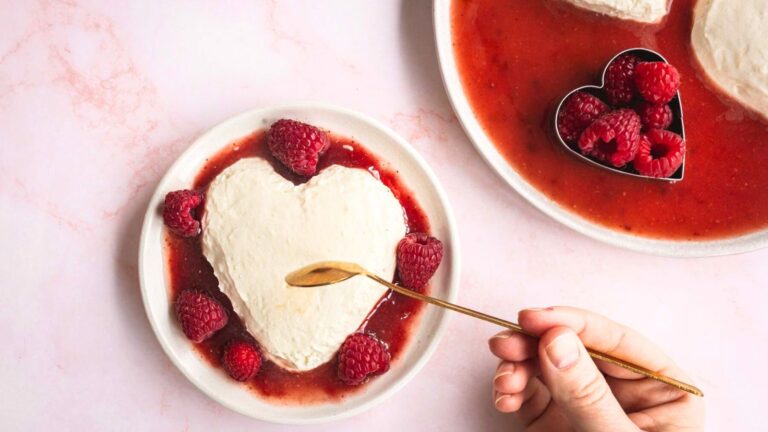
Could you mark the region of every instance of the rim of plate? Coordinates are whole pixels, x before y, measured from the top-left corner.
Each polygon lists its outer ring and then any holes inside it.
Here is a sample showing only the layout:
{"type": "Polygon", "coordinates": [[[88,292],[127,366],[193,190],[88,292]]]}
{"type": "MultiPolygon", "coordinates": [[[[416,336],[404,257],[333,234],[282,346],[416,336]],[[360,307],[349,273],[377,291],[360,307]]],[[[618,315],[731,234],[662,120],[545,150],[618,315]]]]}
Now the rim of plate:
{"type": "MultiPolygon", "coordinates": [[[[349,131],[331,129],[341,135],[356,138],[350,131],[356,129],[362,134],[380,135],[377,146],[391,148],[387,155],[362,143],[386,164],[407,169],[400,171],[406,186],[419,196],[419,202],[425,207],[431,207],[430,222],[447,246],[443,262],[433,280],[433,290],[447,301],[456,302],[460,273],[460,261],[458,232],[452,210],[443,187],[425,160],[401,137],[377,120],[354,111],[323,103],[300,103],[251,110],[226,119],[199,136],[173,163],[156,187],[144,217],[139,248],[139,277],[144,308],[155,335],[167,356],[189,381],[205,394],[227,408],[255,419],[284,424],[314,424],[340,420],[357,415],[381,403],[401,389],[418,373],[433,354],[444,332],[449,315],[445,309],[425,307],[412,331],[411,338],[390,372],[367,384],[366,388],[341,400],[309,405],[281,405],[269,402],[228,377],[196,353],[192,343],[181,332],[170,313],[169,284],[162,237],[164,232],[159,207],[168,191],[188,186],[206,159],[232,141],[223,139],[216,146],[211,143],[217,136],[250,131],[267,125],[278,118],[289,117],[306,121],[314,118],[322,128],[323,121],[347,123],[349,131]],[[412,180],[421,183],[421,192],[411,184],[412,180]]],[[[246,136],[247,132],[234,138],[246,136]]]]}
{"type": "Polygon", "coordinates": [[[451,8],[452,0],[433,0],[433,22],[437,52],[443,83],[454,111],[473,145],[487,163],[504,180],[523,197],[540,211],[566,226],[591,238],[619,247],[648,254],[673,257],[704,257],[728,255],[748,252],[768,247],[768,229],[739,236],[708,241],[685,241],[665,240],[631,235],[616,231],[591,221],[565,209],[527,182],[506,160],[483,129],[474,113],[464,90],[458,70],[452,40],[451,17],[451,8]]]}

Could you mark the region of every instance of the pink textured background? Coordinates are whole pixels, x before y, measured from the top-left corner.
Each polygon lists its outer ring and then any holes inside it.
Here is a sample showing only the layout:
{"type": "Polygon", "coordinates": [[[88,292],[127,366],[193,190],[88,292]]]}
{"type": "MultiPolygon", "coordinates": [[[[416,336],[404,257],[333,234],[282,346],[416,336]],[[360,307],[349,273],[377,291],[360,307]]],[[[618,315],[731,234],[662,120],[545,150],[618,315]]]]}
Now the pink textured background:
{"type": "MultiPolygon", "coordinates": [[[[485,165],[462,132],[442,89],[433,44],[429,1],[194,1],[4,1],[0,1],[0,234],[4,245],[0,252],[0,327],[5,338],[0,347],[0,430],[234,430],[287,431],[295,428],[261,423],[226,410],[196,390],[168,361],[152,334],[141,305],[136,264],[140,220],[152,189],[169,165],[194,137],[224,118],[247,109],[297,101],[321,101],[345,106],[378,118],[409,140],[434,168],[449,194],[459,223],[464,265],[460,298],[467,305],[512,319],[521,307],[567,303],[593,309],[638,328],[661,345],[688,370],[707,394],[709,430],[757,430],[765,426],[757,414],[765,407],[766,373],[768,251],[715,259],[677,260],[639,255],[592,241],[549,220],[517,196],[485,165]]],[[[491,409],[489,383],[495,364],[487,352],[485,339],[497,329],[456,315],[440,347],[423,372],[394,398],[362,416],[336,424],[304,429],[390,431],[396,425],[428,430],[509,430],[509,419],[491,409]]]]}

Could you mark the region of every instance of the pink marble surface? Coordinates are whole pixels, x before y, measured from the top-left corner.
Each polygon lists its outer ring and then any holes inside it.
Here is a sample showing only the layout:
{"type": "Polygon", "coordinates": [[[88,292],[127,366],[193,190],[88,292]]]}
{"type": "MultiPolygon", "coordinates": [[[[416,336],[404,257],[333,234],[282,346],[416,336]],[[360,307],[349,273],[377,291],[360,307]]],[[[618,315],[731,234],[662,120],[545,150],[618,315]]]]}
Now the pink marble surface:
{"type": "MultiPolygon", "coordinates": [[[[765,406],[767,318],[768,251],[714,259],[680,260],[644,256],[598,243],[566,229],[533,209],[491,172],[471,146],[453,114],[441,84],[434,51],[429,1],[326,2],[196,1],[0,1],[0,229],[2,233],[0,325],[7,339],[0,346],[0,430],[233,430],[288,431],[296,428],[261,423],[224,409],[195,389],[171,364],[159,347],[144,315],[139,292],[136,261],[141,218],[151,192],[168,166],[194,137],[220,120],[246,109],[296,101],[323,101],[355,109],[380,119],[408,139],[433,166],[451,198],[459,224],[464,265],[460,298],[466,305],[511,318],[520,307],[567,303],[593,309],[641,329],[687,368],[707,394],[709,431],[764,429],[756,414],[765,406]]],[[[422,430],[511,430],[510,419],[491,410],[489,383],[495,363],[487,352],[485,339],[497,329],[462,317],[453,317],[446,337],[424,371],[392,399],[358,418],[305,430],[349,430],[390,431],[396,425],[422,430]]]]}

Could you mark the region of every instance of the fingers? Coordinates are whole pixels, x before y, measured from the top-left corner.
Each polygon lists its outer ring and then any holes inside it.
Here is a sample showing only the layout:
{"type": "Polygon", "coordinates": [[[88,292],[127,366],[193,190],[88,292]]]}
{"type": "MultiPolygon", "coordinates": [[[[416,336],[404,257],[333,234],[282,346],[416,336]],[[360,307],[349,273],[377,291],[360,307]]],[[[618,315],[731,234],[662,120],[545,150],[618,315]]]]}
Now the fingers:
{"type": "Polygon", "coordinates": [[[532,360],[528,360],[523,362],[502,362],[497,369],[493,382],[494,389],[501,394],[514,394],[523,392],[528,382],[536,374],[537,364],[532,360]]]}
{"type": "Polygon", "coordinates": [[[537,365],[533,359],[537,349],[537,340],[509,331],[504,331],[489,339],[489,347],[492,353],[503,361],[498,366],[493,382],[494,392],[494,404],[497,410],[506,413],[516,412],[524,402],[524,391],[529,381],[536,373],[537,365]]]}
{"type": "Polygon", "coordinates": [[[504,331],[492,337],[489,341],[489,348],[493,354],[503,360],[512,362],[523,361],[531,358],[536,355],[537,347],[537,341],[530,337],[509,331],[504,331]]]}
{"type": "Polygon", "coordinates": [[[495,407],[499,412],[506,413],[511,413],[515,412],[520,409],[523,402],[523,393],[511,394],[504,394],[494,391],[494,403],[495,407]]]}
{"type": "Polygon", "coordinates": [[[528,382],[522,392],[514,394],[505,394],[497,392],[494,393],[494,399],[496,408],[501,412],[510,413],[514,412],[516,417],[523,425],[528,426],[543,416],[543,415],[548,408],[551,400],[551,396],[545,385],[537,378],[533,377],[528,382]]]}
{"type": "Polygon", "coordinates": [[[615,431],[636,430],[612,393],[603,376],[589,356],[577,334],[569,327],[556,327],[542,334],[539,346],[539,357],[542,376],[549,390],[553,400],[577,430],[608,430],[615,431]]]}
{"type": "Polygon", "coordinates": [[[530,379],[535,375],[537,366],[533,360],[529,360],[522,362],[501,362],[497,369],[493,382],[494,392],[494,403],[497,410],[504,413],[509,413],[517,411],[525,401],[525,396],[524,391],[530,379]]]}
{"type": "MultiPolygon", "coordinates": [[[[685,379],[682,373],[663,352],[634,330],[612,321],[602,316],[581,309],[559,306],[545,309],[529,309],[520,312],[519,319],[521,326],[526,330],[534,334],[541,335],[548,330],[557,326],[567,327],[576,332],[584,345],[628,361],[640,364],[654,371],[675,375],[678,379],[685,379]]],[[[619,378],[632,379],[640,378],[640,376],[619,367],[603,363],[599,363],[601,370],[608,374],[619,378]]]]}

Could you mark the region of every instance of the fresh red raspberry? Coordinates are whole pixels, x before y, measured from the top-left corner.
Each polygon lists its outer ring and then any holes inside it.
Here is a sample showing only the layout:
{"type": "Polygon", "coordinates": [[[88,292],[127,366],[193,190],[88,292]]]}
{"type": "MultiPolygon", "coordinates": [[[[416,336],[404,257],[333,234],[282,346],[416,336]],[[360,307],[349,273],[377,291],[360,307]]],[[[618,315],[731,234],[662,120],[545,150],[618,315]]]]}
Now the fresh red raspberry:
{"type": "Polygon", "coordinates": [[[635,68],[635,72],[634,79],[639,93],[644,100],[656,104],[667,104],[673,99],[680,87],[680,77],[679,73],[675,67],[667,63],[661,62],[640,62],[635,68]]]}
{"type": "Polygon", "coordinates": [[[315,174],[320,156],[326,151],[330,144],[329,136],[323,131],[313,126],[293,120],[283,119],[274,123],[268,131],[268,146],[274,157],[295,173],[302,176],[311,176],[315,174]]]}
{"type": "Polygon", "coordinates": [[[598,98],[586,92],[580,91],[568,97],[558,114],[557,125],[560,135],[565,142],[570,143],[575,143],[583,131],[588,126],[595,120],[610,109],[605,103],[598,98]]]}
{"type": "Polygon", "coordinates": [[[410,233],[403,238],[399,243],[397,247],[397,270],[401,283],[406,287],[415,290],[419,290],[425,286],[436,271],[443,257],[443,246],[441,241],[424,233],[410,233]]]}
{"type": "Polygon", "coordinates": [[[641,139],[639,149],[633,163],[634,167],[640,174],[660,178],[668,177],[672,175],[676,172],[683,162],[685,151],[685,142],[681,136],[669,131],[660,129],[654,129],[647,132],[641,139]]]}
{"type": "Polygon", "coordinates": [[[168,193],[165,198],[163,209],[163,219],[165,224],[171,232],[182,237],[193,237],[200,233],[200,222],[195,217],[193,213],[196,208],[203,202],[203,196],[201,192],[190,190],[181,190],[168,193]]]}
{"type": "Polygon", "coordinates": [[[626,54],[619,57],[610,64],[607,68],[605,76],[605,88],[607,99],[610,104],[619,106],[628,105],[634,98],[636,91],[634,80],[635,67],[641,60],[637,57],[630,54],[626,54]]]}
{"type": "Polygon", "coordinates": [[[185,335],[191,340],[196,343],[204,341],[226,325],[228,321],[228,317],[224,308],[219,302],[209,295],[201,291],[190,289],[188,290],[183,290],[176,299],[175,308],[176,316],[180,324],[185,335]]]}
{"type": "Polygon", "coordinates": [[[368,375],[381,375],[389,370],[390,355],[385,346],[371,335],[360,333],[355,333],[347,337],[342,345],[339,352],[338,359],[338,376],[346,385],[359,385],[366,381],[368,375]]]}
{"type": "Polygon", "coordinates": [[[619,109],[606,114],[601,117],[584,131],[579,140],[578,145],[582,153],[593,157],[601,161],[607,162],[616,167],[621,167],[633,160],[638,149],[641,127],[639,116],[632,109],[619,109]]]}
{"type": "Polygon", "coordinates": [[[635,110],[638,114],[642,125],[645,130],[656,129],[667,129],[671,124],[673,120],[673,114],[669,105],[665,104],[655,104],[643,101],[638,104],[635,108],[635,110]]]}
{"type": "Polygon", "coordinates": [[[223,354],[222,361],[225,368],[233,379],[243,382],[249,380],[255,376],[260,369],[262,361],[260,353],[252,343],[237,339],[228,343],[223,354]]]}

